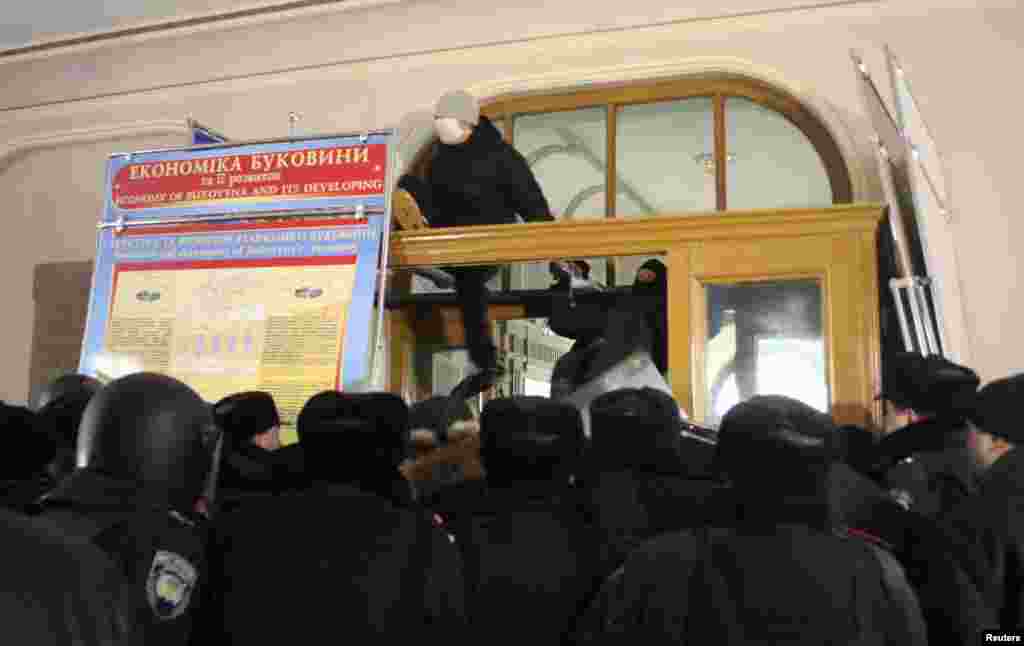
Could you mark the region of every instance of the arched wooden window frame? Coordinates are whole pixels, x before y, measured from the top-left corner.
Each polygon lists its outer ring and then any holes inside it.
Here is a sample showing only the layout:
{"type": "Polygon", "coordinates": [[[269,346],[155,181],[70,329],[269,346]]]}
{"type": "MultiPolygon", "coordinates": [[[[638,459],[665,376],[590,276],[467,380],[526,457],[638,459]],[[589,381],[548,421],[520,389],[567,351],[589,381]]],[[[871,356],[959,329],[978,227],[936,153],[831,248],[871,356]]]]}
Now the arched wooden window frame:
{"type": "MultiPolygon", "coordinates": [[[[523,115],[557,112],[599,107],[605,107],[607,123],[606,186],[616,185],[616,124],[619,111],[623,106],[704,97],[711,97],[714,108],[714,155],[716,182],[716,210],[726,210],[727,164],[722,163],[728,156],[726,136],[726,101],[730,98],[745,98],[784,117],[804,134],[819,155],[828,176],[834,205],[853,202],[853,191],[850,173],[838,145],[822,122],[793,95],[759,80],[729,75],[730,76],[699,77],[650,82],[638,82],[589,90],[569,90],[558,93],[494,99],[483,106],[481,112],[493,121],[503,121],[505,138],[513,143],[514,119],[523,115]]],[[[616,201],[618,191],[605,191],[607,217],[617,217],[616,201]]],[[[424,172],[429,156],[422,153],[417,160],[417,169],[424,172]]]]}

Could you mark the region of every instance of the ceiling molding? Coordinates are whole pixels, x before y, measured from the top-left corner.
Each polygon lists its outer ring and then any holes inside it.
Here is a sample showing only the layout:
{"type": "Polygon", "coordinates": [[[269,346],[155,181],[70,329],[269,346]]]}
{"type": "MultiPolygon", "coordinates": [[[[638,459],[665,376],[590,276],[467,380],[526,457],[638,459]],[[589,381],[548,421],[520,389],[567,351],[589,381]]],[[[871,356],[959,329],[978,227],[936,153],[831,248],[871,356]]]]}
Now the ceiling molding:
{"type": "Polygon", "coordinates": [[[90,49],[123,39],[140,39],[193,33],[213,28],[259,24],[328,13],[336,13],[399,4],[410,0],[271,0],[263,2],[252,2],[240,3],[241,7],[233,10],[193,14],[167,19],[145,21],[125,27],[66,35],[35,42],[28,45],[0,50],[0,64],[15,61],[19,62],[90,49]]]}

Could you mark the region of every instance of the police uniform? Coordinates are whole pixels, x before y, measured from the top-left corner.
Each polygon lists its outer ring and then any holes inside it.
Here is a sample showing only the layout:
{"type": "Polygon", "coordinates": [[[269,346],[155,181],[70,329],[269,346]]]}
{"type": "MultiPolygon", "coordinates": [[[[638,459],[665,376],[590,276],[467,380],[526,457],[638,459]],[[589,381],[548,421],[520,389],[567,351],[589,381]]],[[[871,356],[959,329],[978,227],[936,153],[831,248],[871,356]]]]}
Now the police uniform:
{"type": "Polygon", "coordinates": [[[85,411],[77,438],[76,470],[39,503],[38,513],[70,534],[89,541],[111,558],[123,576],[125,609],[138,625],[145,645],[186,644],[195,634],[206,560],[206,527],[192,512],[199,498],[212,496],[211,482],[215,482],[219,435],[209,406],[185,384],[164,375],[140,373],[117,379],[91,398],[85,411]]]}
{"type": "Polygon", "coordinates": [[[147,509],[138,501],[134,484],[116,481],[99,474],[82,470],[72,475],[41,502],[42,515],[69,534],[89,540],[107,555],[124,576],[126,610],[132,618],[147,645],[186,644],[191,636],[200,605],[201,588],[205,582],[207,531],[205,521],[199,516],[190,516],[168,509],[147,509]]]}
{"type": "Polygon", "coordinates": [[[104,646],[141,644],[121,604],[121,578],[114,565],[93,544],[67,537],[57,526],[42,519],[29,518],[6,510],[0,510],[0,566],[5,581],[0,588],[0,614],[7,643],[37,646],[104,646]]]}

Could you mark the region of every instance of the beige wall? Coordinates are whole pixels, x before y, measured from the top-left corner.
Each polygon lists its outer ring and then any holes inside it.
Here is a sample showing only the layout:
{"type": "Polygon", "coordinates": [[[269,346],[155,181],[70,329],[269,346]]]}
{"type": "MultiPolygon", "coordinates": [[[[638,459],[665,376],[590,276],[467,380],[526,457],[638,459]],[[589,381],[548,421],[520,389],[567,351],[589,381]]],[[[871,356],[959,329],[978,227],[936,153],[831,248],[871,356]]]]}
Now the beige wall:
{"type": "Polygon", "coordinates": [[[0,397],[18,402],[26,397],[31,319],[31,269],[41,261],[89,259],[99,213],[104,161],[108,152],[180,143],[172,128],[188,113],[238,139],[286,135],[288,111],[302,112],[304,131],[322,133],[392,126],[408,111],[427,109],[444,89],[467,86],[484,98],[505,93],[713,70],[739,71],[771,80],[804,97],[825,118],[851,156],[861,200],[880,197],[848,50],[858,48],[878,75],[883,71],[880,47],[887,42],[901,58],[950,172],[956,219],[953,227],[965,300],[965,357],[988,379],[1024,367],[1024,339],[1013,333],[1024,319],[1024,301],[1015,282],[1024,268],[1013,248],[1024,239],[1024,223],[1011,209],[1009,188],[1018,180],[1013,163],[1024,142],[1014,119],[1024,93],[1012,79],[1020,65],[1024,10],[1012,1],[846,2],[804,10],[793,0],[672,3],[637,0],[624,6],[588,2],[546,3],[535,0],[496,10],[490,3],[450,0],[443,2],[382,2],[379,6],[343,12],[344,3],[282,17],[224,23],[0,59],[0,192],[7,197],[8,235],[0,237],[0,264],[9,303],[0,337],[0,397]],[[135,138],[106,141],[111,132],[128,130],[135,138]],[[39,148],[30,153],[11,156],[11,151],[39,148]]]}

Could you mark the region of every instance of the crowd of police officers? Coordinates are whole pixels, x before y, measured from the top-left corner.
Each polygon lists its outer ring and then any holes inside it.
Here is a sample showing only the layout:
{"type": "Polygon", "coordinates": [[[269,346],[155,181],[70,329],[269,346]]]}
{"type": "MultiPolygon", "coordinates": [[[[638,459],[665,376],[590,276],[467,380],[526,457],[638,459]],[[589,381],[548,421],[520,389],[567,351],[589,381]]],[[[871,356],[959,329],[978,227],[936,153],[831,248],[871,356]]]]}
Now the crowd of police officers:
{"type": "Polygon", "coordinates": [[[593,401],[589,437],[574,406],[557,400],[522,396],[489,400],[476,421],[467,408],[449,428],[444,397],[411,405],[391,394],[323,392],[308,400],[297,419],[298,444],[280,447],[277,407],[267,393],[239,393],[210,406],[187,386],[167,376],[140,373],[101,384],[73,374],[53,382],[31,409],[5,405],[0,548],[4,644],[334,643],[353,639],[405,637],[431,643],[685,643],[708,639],[730,644],[975,643],[984,630],[1016,630],[1024,617],[1021,453],[1013,449],[1022,431],[1016,416],[1024,374],[980,386],[975,372],[942,359],[906,353],[887,364],[883,382],[887,405],[910,415],[910,424],[889,433],[834,425],[828,416],[785,396],[759,396],[737,405],[724,417],[714,445],[682,433],[678,407],[670,396],[649,388],[613,390],[593,401]]]}

